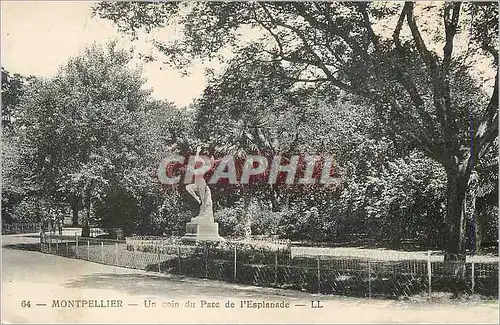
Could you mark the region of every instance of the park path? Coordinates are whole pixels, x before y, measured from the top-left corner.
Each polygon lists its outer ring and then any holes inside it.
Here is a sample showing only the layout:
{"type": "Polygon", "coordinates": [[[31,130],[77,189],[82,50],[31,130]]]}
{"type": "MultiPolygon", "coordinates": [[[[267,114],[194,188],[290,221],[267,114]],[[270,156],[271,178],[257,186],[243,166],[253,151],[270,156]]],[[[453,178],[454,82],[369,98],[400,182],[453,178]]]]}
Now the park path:
{"type": "Polygon", "coordinates": [[[2,236],[2,323],[189,323],[193,324],[210,323],[358,323],[498,323],[498,302],[479,302],[430,304],[316,295],[301,292],[232,284],[216,281],[164,275],[156,273],[104,265],[40,253],[28,245],[39,243],[36,234],[2,236]],[[104,300],[111,299],[123,301],[123,308],[52,308],[53,300],[76,300],[80,299],[104,300]],[[284,301],[290,304],[289,309],[248,309],[239,307],[242,300],[279,302],[284,301]],[[200,308],[201,300],[220,303],[220,308],[200,308]],[[311,300],[319,300],[323,308],[311,308],[311,300]],[[228,300],[235,303],[235,309],[223,307],[228,300]],[[146,307],[144,301],[156,302],[156,307],[146,307]],[[196,308],[184,307],[187,301],[196,303],[196,308]],[[23,301],[30,301],[31,307],[21,307],[23,301]],[[178,308],[171,307],[171,302],[180,302],[178,308]]]}

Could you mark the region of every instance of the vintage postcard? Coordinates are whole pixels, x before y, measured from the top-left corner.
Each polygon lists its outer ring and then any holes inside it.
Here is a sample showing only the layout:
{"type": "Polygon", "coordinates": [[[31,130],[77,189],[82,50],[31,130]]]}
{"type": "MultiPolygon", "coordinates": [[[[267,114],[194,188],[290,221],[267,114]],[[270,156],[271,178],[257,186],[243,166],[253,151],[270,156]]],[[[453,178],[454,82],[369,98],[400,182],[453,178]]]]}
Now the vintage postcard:
{"type": "Polygon", "coordinates": [[[229,324],[434,323],[499,323],[498,100],[499,2],[389,1],[225,1],[135,1],[67,1],[1,1],[2,46],[1,311],[1,323],[229,324]]]}

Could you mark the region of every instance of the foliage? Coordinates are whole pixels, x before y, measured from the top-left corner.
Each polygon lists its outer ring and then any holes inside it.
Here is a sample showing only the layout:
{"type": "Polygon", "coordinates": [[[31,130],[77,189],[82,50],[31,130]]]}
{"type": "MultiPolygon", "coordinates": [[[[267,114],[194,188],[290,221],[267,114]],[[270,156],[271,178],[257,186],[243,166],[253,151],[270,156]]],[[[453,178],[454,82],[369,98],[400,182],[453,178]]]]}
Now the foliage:
{"type": "Polygon", "coordinates": [[[34,80],[33,76],[27,77],[23,76],[17,73],[12,74],[3,67],[1,72],[2,78],[2,126],[3,134],[6,135],[6,131],[11,129],[12,120],[12,116],[15,110],[18,106],[23,95],[27,87],[29,87],[30,82],[34,80]]]}
{"type": "Polygon", "coordinates": [[[179,108],[168,102],[151,99],[140,70],[132,66],[132,53],[111,42],[106,47],[90,46],[78,57],[70,58],[54,78],[27,78],[2,70],[2,111],[9,116],[9,131],[3,139],[3,178],[2,215],[10,220],[37,221],[61,214],[84,212],[84,227],[92,223],[108,228],[122,227],[126,234],[181,236],[187,221],[198,213],[198,205],[185,190],[185,184],[162,186],[157,178],[158,163],[168,154],[192,155],[198,144],[218,162],[226,154],[241,160],[251,154],[288,156],[332,155],[336,162],[334,173],[343,179],[340,188],[314,184],[285,184],[283,172],[276,185],[256,176],[250,184],[211,184],[215,216],[223,236],[243,238],[251,235],[278,236],[295,240],[344,243],[363,237],[386,247],[401,248],[409,239],[413,247],[444,248],[449,252],[462,252],[466,246],[463,242],[496,240],[498,227],[498,140],[497,86],[490,87],[493,80],[481,79],[496,73],[497,4],[440,3],[436,4],[327,2],[323,3],[273,2],[183,3],[102,2],[95,6],[95,13],[116,23],[120,31],[138,35],[177,21],[184,28],[180,40],[154,40],[154,45],[166,55],[166,61],[184,69],[193,59],[221,59],[219,51],[231,49],[234,55],[225,61],[221,74],[211,77],[201,97],[188,107],[179,108]],[[256,39],[242,42],[240,34],[256,31],[256,39]],[[434,25],[425,24],[424,17],[433,17],[434,25]],[[460,36],[471,41],[462,49],[460,36]]]}
{"type": "Polygon", "coordinates": [[[186,212],[179,196],[171,196],[173,192],[162,188],[156,180],[156,171],[158,164],[171,147],[188,141],[190,130],[191,113],[177,108],[166,102],[150,100],[140,70],[131,67],[131,53],[118,48],[115,42],[110,42],[105,48],[95,45],[87,48],[81,56],[69,59],[55,77],[47,79],[32,79],[31,84],[17,100],[14,112],[14,132],[8,138],[4,138],[4,192],[2,209],[13,219],[48,218],[56,205],[65,214],[72,209],[74,217],[83,209],[85,213],[84,224],[93,223],[108,228],[123,227],[126,234],[138,231],[146,233],[153,232],[173,231],[175,224],[184,226],[186,212]]]}
{"type": "MultiPolygon", "coordinates": [[[[464,202],[470,177],[475,166],[498,136],[498,54],[496,38],[498,27],[498,3],[461,3],[417,4],[409,2],[395,4],[335,2],[316,3],[290,2],[230,2],[221,4],[220,3],[171,3],[159,6],[149,3],[108,4],[102,3],[95,6],[94,13],[117,24],[122,32],[129,32],[135,35],[142,29],[147,32],[173,22],[181,23],[183,36],[177,40],[153,40],[158,49],[167,55],[167,61],[183,68],[192,58],[211,59],[228,47],[247,58],[246,66],[252,67],[255,62],[265,62],[278,67],[273,70],[296,82],[321,84],[338,89],[372,105],[376,110],[381,128],[397,143],[410,143],[443,167],[447,176],[446,205],[443,215],[447,230],[447,252],[452,253],[463,253],[464,202]],[[478,54],[489,61],[489,72],[496,75],[494,84],[484,82],[485,87],[462,83],[464,79],[456,72],[478,70],[479,65],[469,50],[461,51],[458,38],[465,35],[478,54]],[[242,42],[239,36],[245,28],[262,34],[258,41],[242,42]],[[469,137],[469,117],[472,113],[480,126],[469,137]],[[434,29],[422,25],[421,17],[432,17],[436,25],[434,29]]],[[[251,140],[245,126],[239,125],[242,134],[251,140]]]]}
{"type": "Polygon", "coordinates": [[[64,204],[78,210],[85,205],[88,220],[91,214],[91,205],[96,204],[99,211],[99,205],[117,194],[123,200],[134,196],[133,191],[144,182],[145,173],[139,170],[142,166],[136,164],[143,151],[140,140],[136,135],[140,133],[137,113],[144,105],[148,93],[141,89],[143,82],[139,71],[132,70],[126,66],[130,61],[130,54],[117,48],[114,43],[109,43],[105,49],[95,45],[86,49],[80,57],[71,58],[66,65],[61,68],[57,76],[51,79],[36,79],[26,92],[15,115],[15,121],[17,141],[16,145],[20,148],[18,168],[22,170],[24,182],[32,184],[32,193],[58,204],[64,204]]]}

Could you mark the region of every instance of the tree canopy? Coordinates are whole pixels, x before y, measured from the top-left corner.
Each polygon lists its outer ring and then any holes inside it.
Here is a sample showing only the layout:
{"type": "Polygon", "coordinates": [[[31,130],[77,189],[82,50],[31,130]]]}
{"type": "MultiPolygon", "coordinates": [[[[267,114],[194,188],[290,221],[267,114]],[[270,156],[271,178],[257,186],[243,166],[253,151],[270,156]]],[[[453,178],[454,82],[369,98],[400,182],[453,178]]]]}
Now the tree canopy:
{"type": "Polygon", "coordinates": [[[463,242],[464,213],[462,208],[469,179],[477,161],[481,159],[498,135],[498,55],[497,51],[498,17],[498,4],[449,2],[436,4],[345,2],[245,2],[210,3],[113,3],[101,2],[95,8],[95,14],[115,22],[120,31],[136,35],[139,30],[151,31],[171,23],[180,23],[183,32],[181,40],[155,40],[154,44],[173,63],[182,66],[194,58],[212,59],[229,46],[238,53],[245,53],[254,61],[276,62],[287,78],[300,83],[324,84],[367,101],[374,106],[384,129],[395,138],[415,144],[420,150],[443,166],[447,176],[447,201],[444,219],[447,223],[448,253],[460,253],[464,251],[463,242]],[[486,83],[490,88],[480,87],[462,75],[478,71],[478,52],[495,80],[486,83]],[[241,44],[243,28],[255,29],[264,36],[249,44],[241,44]],[[469,48],[463,49],[458,44],[462,35],[466,36],[469,48]],[[431,26],[420,20],[423,17],[432,17],[431,26]]]}
{"type": "Polygon", "coordinates": [[[158,165],[169,154],[191,155],[201,142],[204,152],[214,156],[216,163],[227,154],[238,160],[254,154],[283,157],[316,155],[335,157],[335,174],[343,178],[340,188],[318,184],[269,184],[264,178],[249,184],[211,184],[215,214],[223,236],[275,235],[300,240],[350,242],[361,238],[398,249],[412,240],[410,247],[443,248],[454,255],[497,236],[498,176],[498,86],[497,57],[498,7],[497,3],[327,2],[102,2],[94,6],[94,14],[113,21],[121,32],[139,36],[173,24],[179,27],[178,39],[152,39],[157,53],[143,58],[147,61],[157,58],[184,70],[193,60],[218,60],[222,72],[208,75],[206,89],[189,107],[180,107],[151,97],[140,69],[132,64],[132,50],[119,49],[114,41],[105,46],[90,46],[80,55],[69,59],[52,78],[26,78],[3,69],[2,108],[10,118],[4,120],[2,214],[14,220],[41,220],[72,212],[73,222],[109,228],[122,227],[126,234],[183,234],[185,224],[199,207],[184,189],[185,184],[162,185],[157,177],[158,165]]]}

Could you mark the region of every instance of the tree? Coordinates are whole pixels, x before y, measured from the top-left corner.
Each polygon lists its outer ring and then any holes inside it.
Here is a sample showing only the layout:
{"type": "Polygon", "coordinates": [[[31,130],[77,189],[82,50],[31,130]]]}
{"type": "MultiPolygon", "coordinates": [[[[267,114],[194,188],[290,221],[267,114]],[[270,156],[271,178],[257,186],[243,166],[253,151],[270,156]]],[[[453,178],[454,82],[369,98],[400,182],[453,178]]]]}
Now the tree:
{"type": "MultiPolygon", "coordinates": [[[[255,214],[250,212],[256,205],[256,198],[270,205],[270,211],[279,212],[285,208],[291,196],[305,192],[305,185],[285,184],[285,175],[280,173],[277,183],[268,184],[267,177],[273,157],[278,155],[285,159],[306,154],[332,154],[331,149],[327,152],[320,149],[320,145],[313,146],[310,137],[311,130],[319,128],[317,124],[319,93],[311,89],[295,89],[292,82],[283,77],[285,71],[277,64],[250,60],[245,53],[231,60],[221,76],[212,79],[197,103],[195,136],[206,144],[216,160],[230,154],[235,158],[237,174],[241,173],[241,164],[248,155],[259,155],[268,158],[268,169],[261,178],[253,177],[249,184],[231,184],[219,183],[213,191],[216,201],[221,200],[228,204],[236,204],[241,198],[239,224],[244,226],[244,235],[250,237],[255,214]]],[[[304,167],[304,160],[300,159],[296,176],[297,180],[304,167]]]]}
{"type": "Polygon", "coordinates": [[[34,79],[34,77],[25,77],[17,73],[12,74],[3,67],[2,68],[2,129],[7,130],[11,128],[12,120],[12,116],[15,110],[19,105],[22,96],[28,83],[34,79]]]}
{"type": "Polygon", "coordinates": [[[196,213],[197,204],[190,205],[190,200],[183,198],[185,192],[180,184],[167,186],[160,183],[157,177],[158,164],[170,153],[187,153],[193,140],[193,126],[194,112],[192,108],[179,108],[170,103],[150,100],[140,117],[141,131],[137,136],[141,139],[142,147],[142,153],[139,158],[139,164],[142,168],[144,175],[136,185],[139,194],[138,201],[139,210],[136,215],[140,216],[138,228],[140,233],[152,233],[158,235],[165,233],[178,235],[180,231],[184,231],[186,222],[190,220],[192,214],[196,213]]]}
{"type": "Polygon", "coordinates": [[[450,256],[464,253],[464,212],[463,205],[468,182],[475,165],[483,156],[498,135],[498,55],[495,42],[498,31],[498,3],[471,3],[449,2],[437,5],[406,3],[387,6],[362,2],[356,3],[334,2],[242,2],[189,4],[185,3],[112,3],[102,2],[95,7],[95,12],[101,17],[114,21],[120,30],[134,34],[143,27],[147,32],[167,24],[175,19],[183,25],[183,39],[168,43],[156,40],[155,44],[174,63],[183,63],[194,57],[214,58],[219,50],[231,45],[244,51],[252,50],[255,60],[277,61],[288,68],[288,77],[297,82],[326,84],[369,101],[377,110],[383,126],[392,131],[392,136],[414,144],[420,150],[443,166],[447,177],[446,209],[443,217],[447,225],[446,251],[450,256]],[[471,60],[473,51],[459,52],[456,39],[460,34],[467,34],[468,44],[489,58],[489,71],[496,74],[494,84],[486,91],[474,86],[466,91],[471,100],[465,106],[455,101],[458,89],[453,73],[460,65],[477,71],[478,63],[471,60]],[[258,28],[271,42],[262,40],[249,46],[242,46],[238,37],[242,27],[258,28]],[[437,35],[429,42],[417,19],[424,12],[435,17],[437,35]],[[469,118],[471,114],[477,126],[470,140],[469,134],[469,118]],[[392,29],[383,28],[384,22],[394,22],[392,29]],[[189,10],[178,10],[186,6],[189,10]]]}
{"type": "MultiPolygon", "coordinates": [[[[2,168],[2,219],[4,222],[19,221],[23,219],[28,219],[28,213],[17,213],[16,211],[19,204],[25,203],[26,196],[30,194],[30,188],[29,184],[21,182],[19,177],[24,171],[20,164],[20,148],[18,144],[18,137],[12,125],[14,116],[19,107],[22,97],[30,83],[34,81],[35,77],[25,77],[17,73],[13,74],[2,67],[2,168]]],[[[35,210],[37,206],[29,204],[23,204],[31,210],[35,210]]],[[[40,221],[35,218],[30,221],[40,221]]]]}
{"type": "Polygon", "coordinates": [[[26,196],[27,190],[23,183],[19,181],[19,158],[20,160],[19,150],[14,139],[11,137],[4,135],[2,141],[2,222],[9,223],[16,219],[16,215],[15,210],[17,205],[22,202],[23,198],[26,196]]]}
{"type": "Polygon", "coordinates": [[[23,98],[20,108],[15,116],[15,124],[18,131],[21,150],[21,160],[29,174],[23,179],[32,181],[36,186],[36,192],[46,197],[51,202],[62,202],[72,207],[74,224],[78,219],[78,213],[83,207],[86,213],[83,219],[83,235],[88,236],[92,205],[118,187],[130,191],[134,183],[144,175],[136,171],[138,158],[141,154],[140,127],[137,111],[143,109],[149,92],[141,89],[144,83],[139,70],[132,70],[127,66],[130,62],[131,56],[128,52],[117,48],[116,43],[110,42],[105,49],[95,45],[87,48],[81,56],[70,59],[54,78],[34,82],[23,98]]]}

